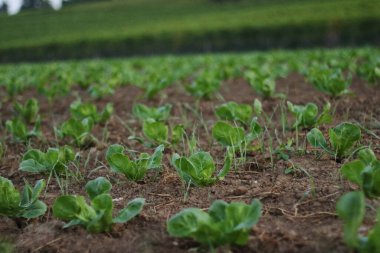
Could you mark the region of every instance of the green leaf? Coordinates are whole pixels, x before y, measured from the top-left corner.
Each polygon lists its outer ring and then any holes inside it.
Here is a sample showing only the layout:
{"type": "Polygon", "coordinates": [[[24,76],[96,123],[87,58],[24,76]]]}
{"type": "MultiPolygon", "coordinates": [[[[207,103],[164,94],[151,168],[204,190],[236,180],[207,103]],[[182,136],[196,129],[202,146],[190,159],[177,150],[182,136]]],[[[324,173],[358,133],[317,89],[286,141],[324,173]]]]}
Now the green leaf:
{"type": "Polygon", "coordinates": [[[28,99],[24,105],[17,103],[14,106],[15,111],[16,111],[23,120],[27,123],[34,123],[36,118],[37,118],[39,110],[39,104],[37,99],[31,98],[32,99],[28,99]]]}
{"type": "Polygon", "coordinates": [[[220,121],[216,123],[212,129],[212,136],[220,143],[224,146],[228,146],[235,147],[241,144],[244,140],[244,130],[240,127],[234,127],[228,124],[229,123],[221,122],[220,121]]]}
{"type": "Polygon", "coordinates": [[[203,244],[213,248],[223,244],[233,244],[244,245],[247,241],[250,230],[258,221],[261,215],[261,203],[257,200],[253,200],[250,206],[239,202],[229,204],[221,200],[215,200],[207,213],[197,208],[188,208],[183,210],[171,217],[167,223],[167,230],[171,236],[180,237],[189,237],[203,244]]]}
{"type": "Polygon", "coordinates": [[[258,122],[257,118],[253,118],[250,124],[250,131],[246,138],[248,142],[252,141],[256,139],[261,135],[263,131],[262,128],[258,122]]]}
{"type": "Polygon", "coordinates": [[[125,149],[122,145],[116,144],[114,144],[108,147],[106,154],[106,159],[108,163],[109,163],[112,170],[116,172],[120,172],[118,167],[122,165],[124,163],[122,162],[115,161],[115,163],[112,161],[111,156],[115,154],[119,154],[123,155],[125,150],[125,149]]]}
{"type": "Polygon", "coordinates": [[[135,198],[127,204],[126,208],[122,209],[119,213],[118,216],[113,219],[113,222],[116,223],[124,223],[130,220],[136,216],[140,213],[145,203],[145,199],[143,198],[135,198]]]}
{"type": "Polygon", "coordinates": [[[247,125],[251,119],[253,114],[253,109],[250,105],[244,104],[238,104],[235,102],[229,102],[227,103],[226,103],[216,107],[215,113],[217,117],[221,120],[236,121],[247,125]]]}
{"type": "Polygon", "coordinates": [[[90,198],[90,199],[94,199],[96,196],[109,193],[112,187],[111,183],[105,178],[103,177],[99,177],[95,179],[90,181],[85,185],[85,189],[90,198]]]}
{"type": "Polygon", "coordinates": [[[168,126],[161,122],[151,122],[145,121],[143,124],[143,132],[146,137],[152,142],[160,144],[167,144],[168,142],[168,130],[169,132],[168,126]]]}
{"type": "Polygon", "coordinates": [[[364,164],[368,165],[377,160],[377,159],[374,153],[371,149],[367,148],[363,149],[358,152],[358,157],[364,164]]]}
{"type": "Polygon", "coordinates": [[[344,224],[344,239],[347,245],[353,248],[357,248],[359,243],[358,238],[358,230],[363,221],[365,212],[365,200],[364,196],[362,192],[349,192],[341,197],[338,201],[336,207],[338,216],[343,220],[344,224]]]}
{"type": "Polygon", "coordinates": [[[223,180],[230,170],[232,162],[233,156],[233,150],[231,148],[227,148],[226,154],[225,155],[224,164],[222,168],[219,172],[217,176],[218,181],[219,180],[223,180]]]}
{"type": "Polygon", "coordinates": [[[35,218],[44,215],[47,210],[47,208],[46,204],[39,200],[36,200],[34,203],[29,206],[22,212],[21,217],[28,219],[35,218]]]}
{"type": "Polygon", "coordinates": [[[172,130],[172,134],[171,143],[174,144],[178,144],[181,140],[182,139],[185,132],[184,127],[183,125],[176,125],[172,130]]]}
{"type": "Polygon", "coordinates": [[[104,124],[108,121],[114,112],[114,108],[112,104],[111,103],[107,103],[104,109],[101,113],[98,121],[100,122],[98,123],[104,124]]]}
{"type": "Polygon", "coordinates": [[[376,160],[371,163],[371,164],[367,165],[361,174],[362,180],[362,187],[365,194],[368,198],[375,198],[380,196],[380,161],[376,160]]]}
{"type": "Polygon", "coordinates": [[[247,243],[248,237],[249,232],[252,228],[259,220],[261,213],[262,206],[259,200],[253,200],[250,206],[243,203],[238,202],[230,203],[225,209],[225,218],[223,227],[226,232],[225,240],[227,240],[231,242],[239,245],[243,245],[247,243]]]}
{"type": "Polygon", "coordinates": [[[17,216],[19,211],[19,204],[21,200],[20,194],[16,189],[11,181],[5,178],[0,176],[0,215],[11,216],[9,217],[17,216]]]}
{"type": "Polygon", "coordinates": [[[54,203],[52,208],[54,217],[67,221],[72,220],[77,218],[77,217],[80,213],[82,209],[82,208],[81,204],[86,202],[82,196],[71,196],[65,195],[57,198],[54,203]]]}
{"type": "Polygon", "coordinates": [[[255,99],[253,105],[253,110],[256,115],[261,115],[262,111],[263,113],[262,103],[259,101],[261,100],[255,99]]]}
{"type": "Polygon", "coordinates": [[[357,125],[349,123],[342,123],[337,126],[329,129],[329,133],[330,141],[333,150],[338,158],[341,158],[345,156],[350,152],[352,147],[360,140],[361,136],[361,131],[359,127],[357,125]]]}
{"type": "Polygon", "coordinates": [[[150,119],[156,121],[165,121],[169,118],[172,107],[172,105],[168,104],[158,107],[148,107],[142,104],[135,104],[132,109],[132,113],[133,113],[135,117],[142,121],[146,121],[150,119]]]}
{"type": "Polygon", "coordinates": [[[364,170],[365,168],[365,164],[360,160],[353,160],[355,161],[345,163],[341,168],[340,171],[343,176],[344,177],[350,181],[360,186],[362,186],[362,178],[361,174],[364,170]]]}
{"type": "Polygon", "coordinates": [[[204,244],[209,245],[218,239],[219,233],[216,227],[213,227],[211,217],[205,212],[197,208],[187,208],[178,213],[171,217],[167,223],[167,229],[168,233],[172,236],[179,237],[189,237],[194,239],[199,242],[204,244]]]}
{"type": "Polygon", "coordinates": [[[86,228],[90,233],[109,232],[111,229],[113,223],[112,218],[113,204],[111,196],[107,194],[101,194],[94,197],[91,202],[93,207],[97,214],[90,222],[86,224],[86,228]]]}
{"type": "Polygon", "coordinates": [[[149,169],[156,169],[161,167],[162,165],[162,161],[164,149],[164,145],[161,145],[157,147],[152,155],[149,159],[147,167],[149,169]]]}
{"type": "Polygon", "coordinates": [[[316,128],[313,128],[307,135],[307,139],[310,144],[314,147],[318,147],[321,148],[326,151],[329,152],[329,149],[325,138],[320,130],[316,128]]]}
{"type": "Polygon", "coordinates": [[[319,116],[317,120],[317,125],[328,124],[332,122],[333,120],[333,118],[331,114],[330,115],[331,105],[332,104],[328,103],[324,105],[322,113],[319,116]]]}

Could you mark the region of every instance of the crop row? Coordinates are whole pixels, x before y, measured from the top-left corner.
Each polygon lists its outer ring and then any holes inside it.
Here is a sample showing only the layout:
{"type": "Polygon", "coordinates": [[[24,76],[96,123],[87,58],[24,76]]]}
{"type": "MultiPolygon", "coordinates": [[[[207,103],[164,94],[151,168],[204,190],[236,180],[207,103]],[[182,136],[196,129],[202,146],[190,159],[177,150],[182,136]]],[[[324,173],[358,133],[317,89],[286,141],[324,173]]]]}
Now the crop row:
{"type": "MultiPolygon", "coordinates": [[[[325,131],[324,126],[333,122],[334,113],[330,102],[350,94],[351,75],[358,74],[375,85],[380,79],[379,57],[370,50],[344,50],[324,53],[311,51],[295,54],[283,52],[266,55],[205,57],[185,58],[161,58],[149,61],[139,59],[128,62],[114,62],[110,67],[100,62],[91,62],[87,64],[65,63],[54,65],[24,65],[17,69],[11,66],[1,69],[1,83],[7,93],[4,100],[7,104],[28,89],[32,88],[46,95],[52,104],[60,96],[72,92],[76,85],[87,91],[94,99],[112,94],[119,86],[132,83],[143,89],[146,99],[153,99],[166,87],[179,82],[186,83],[185,90],[198,99],[208,99],[217,96],[223,80],[244,78],[263,99],[279,99],[286,102],[286,95],[276,91],[276,80],[294,71],[301,73],[319,90],[332,98],[320,109],[314,102],[298,106],[287,100],[287,108],[294,120],[288,125],[283,126],[283,130],[307,131],[306,139],[310,146],[339,163],[344,163],[340,170],[343,177],[356,184],[359,191],[346,194],[337,203],[337,213],[344,222],[344,238],[347,244],[361,252],[378,252],[380,248],[378,239],[380,235],[379,210],[376,223],[364,237],[358,231],[363,221],[365,212],[365,197],[376,200],[380,195],[380,164],[371,148],[360,144],[362,133],[366,128],[357,122],[343,122],[325,131]]],[[[148,172],[160,174],[166,148],[170,153],[170,163],[187,190],[191,187],[207,187],[224,179],[232,169],[237,170],[251,152],[265,152],[267,139],[265,133],[270,131],[269,116],[263,109],[260,100],[256,99],[250,104],[224,102],[213,109],[217,120],[209,130],[212,138],[224,151],[223,165],[219,167],[211,153],[201,149],[198,141],[185,124],[170,124],[172,104],[166,104],[156,107],[135,103],[131,112],[140,123],[142,135],[132,135],[128,138],[155,150],[150,153],[131,152],[128,148],[119,144],[108,145],[105,159],[111,171],[125,176],[128,180],[142,181],[148,172]]],[[[76,148],[83,150],[101,142],[91,133],[96,126],[104,127],[114,115],[113,104],[106,104],[102,109],[90,102],[74,101],[69,108],[70,118],[53,127],[57,142],[67,144],[45,150],[31,148],[34,140],[46,141],[40,127],[39,100],[32,98],[23,103],[13,102],[13,116],[1,124],[5,134],[0,143],[0,158],[4,159],[5,147],[17,142],[27,144],[27,150],[23,155],[19,165],[20,172],[44,175],[49,181],[52,176],[58,178],[76,175],[70,168],[78,166],[76,148]]],[[[197,208],[185,209],[170,218],[167,223],[167,230],[172,236],[189,237],[211,248],[224,244],[245,245],[252,226],[259,221],[262,205],[257,199],[248,205],[240,202],[227,203],[217,199],[206,212],[197,208]]],[[[104,176],[87,182],[85,188],[90,204],[84,196],[63,194],[57,198],[52,206],[53,216],[66,222],[65,227],[80,225],[92,233],[111,231],[113,223],[124,223],[138,215],[143,208],[145,200],[141,198],[134,199],[114,217],[110,183],[104,176]]],[[[0,214],[10,217],[34,218],[45,214],[48,206],[38,199],[46,184],[45,180],[39,180],[33,188],[27,183],[20,193],[9,179],[0,177],[0,214]]],[[[294,150],[292,142],[275,148],[270,147],[268,151],[287,161],[287,153],[294,150]]]]}

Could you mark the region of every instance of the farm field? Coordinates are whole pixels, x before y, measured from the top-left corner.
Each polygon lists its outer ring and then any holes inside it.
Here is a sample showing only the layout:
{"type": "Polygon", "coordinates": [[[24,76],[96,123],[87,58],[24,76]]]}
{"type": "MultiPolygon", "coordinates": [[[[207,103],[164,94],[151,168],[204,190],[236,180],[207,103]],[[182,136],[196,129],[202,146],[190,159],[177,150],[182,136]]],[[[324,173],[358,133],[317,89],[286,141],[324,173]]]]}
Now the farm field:
{"type": "Polygon", "coordinates": [[[115,0],[111,1],[97,1],[81,3],[68,3],[58,12],[49,9],[25,10],[16,16],[0,15],[1,28],[0,33],[0,57],[2,62],[10,61],[78,58],[106,56],[141,55],[156,53],[197,52],[255,49],[336,46],[377,45],[379,41],[379,28],[380,7],[378,1],[366,0],[302,1],[298,0],[286,1],[276,0],[264,1],[256,0],[252,1],[244,0],[232,3],[217,4],[206,0],[115,0]]]}
{"type": "Polygon", "coordinates": [[[337,50],[273,51],[261,53],[223,54],[57,62],[45,64],[1,65],[0,73],[0,249],[14,248],[16,252],[172,252],[207,251],[226,252],[353,252],[353,248],[366,252],[380,252],[378,241],[380,230],[379,174],[380,170],[380,50],[375,47],[337,50]],[[210,207],[216,199],[237,205],[224,203],[210,207]],[[16,197],[10,181],[21,194],[21,199],[16,197]],[[187,208],[200,208],[186,213],[177,214],[187,208]],[[220,214],[228,223],[216,223],[220,214]],[[27,181],[31,189],[21,192],[27,181]],[[117,214],[133,200],[122,215],[117,214]],[[217,216],[209,219],[205,212],[217,216]],[[62,228],[70,222],[71,227],[62,228]]]}

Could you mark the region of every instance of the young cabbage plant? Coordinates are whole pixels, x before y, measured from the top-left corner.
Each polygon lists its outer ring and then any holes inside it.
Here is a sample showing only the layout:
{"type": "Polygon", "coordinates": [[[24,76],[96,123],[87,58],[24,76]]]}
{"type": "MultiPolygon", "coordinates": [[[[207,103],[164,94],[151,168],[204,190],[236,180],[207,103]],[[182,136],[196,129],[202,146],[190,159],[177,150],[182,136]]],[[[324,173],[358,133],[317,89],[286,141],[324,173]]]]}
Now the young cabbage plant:
{"type": "Polygon", "coordinates": [[[343,220],[344,226],[344,235],[343,237],[346,244],[357,252],[362,253],[367,253],[380,252],[380,208],[378,208],[376,218],[376,222],[368,232],[366,235],[361,235],[359,231],[365,217],[365,195],[361,192],[349,192],[344,195],[339,199],[336,207],[338,216],[343,220]]]}
{"type": "Polygon", "coordinates": [[[35,218],[44,215],[48,207],[43,202],[38,199],[42,191],[45,186],[45,180],[38,180],[36,184],[33,188],[27,183],[25,185],[21,193],[16,189],[11,181],[5,178],[0,176],[0,215],[7,216],[7,217],[16,218],[20,217],[28,219],[35,218]]]}
{"type": "Polygon", "coordinates": [[[352,150],[356,143],[360,140],[361,136],[361,132],[360,127],[355,124],[345,122],[340,124],[333,128],[329,128],[329,136],[330,146],[328,145],[326,140],[321,131],[317,128],[313,128],[307,135],[307,140],[313,147],[320,148],[324,151],[335,157],[336,160],[339,161],[351,154],[352,150]]]}
{"type": "Polygon", "coordinates": [[[173,78],[171,78],[167,76],[166,77],[157,73],[161,73],[156,71],[147,75],[144,85],[140,86],[144,91],[144,98],[145,96],[149,100],[154,98],[159,92],[169,86],[174,82],[173,78]]]}
{"type": "Polygon", "coordinates": [[[94,125],[92,118],[86,118],[82,120],[79,120],[72,118],[63,123],[60,128],[57,128],[56,131],[57,135],[61,138],[67,137],[71,137],[72,138],[75,145],[79,147],[89,146],[90,145],[95,141],[95,137],[91,134],[92,129],[94,125]]]}
{"type": "Polygon", "coordinates": [[[284,98],[285,94],[280,93],[276,93],[275,88],[276,90],[276,82],[274,77],[269,75],[269,74],[260,73],[256,71],[249,71],[245,73],[245,77],[253,89],[260,95],[265,99],[272,98],[284,98]]]}
{"type": "Polygon", "coordinates": [[[251,105],[245,104],[238,104],[235,102],[228,102],[216,107],[215,112],[216,116],[221,120],[225,120],[234,122],[238,122],[242,124],[243,125],[249,125],[249,124],[253,117],[253,109],[251,105]]]}
{"type": "Polygon", "coordinates": [[[262,205],[259,200],[254,199],[250,205],[240,202],[225,203],[227,202],[220,200],[215,200],[208,210],[208,213],[198,208],[188,208],[181,211],[170,218],[167,223],[167,230],[171,236],[183,238],[191,238],[199,243],[200,243],[213,249],[221,245],[244,245],[247,243],[249,234],[255,224],[257,224],[261,215],[262,205]]]}
{"type": "Polygon", "coordinates": [[[75,161],[75,153],[73,149],[68,146],[57,148],[49,148],[45,153],[37,149],[31,149],[26,152],[23,156],[22,161],[20,164],[19,169],[21,171],[32,173],[48,173],[52,172],[61,173],[68,169],[68,163],[75,161]]]}
{"type": "Polygon", "coordinates": [[[117,216],[113,218],[113,209],[114,207],[112,198],[109,193],[112,187],[111,183],[107,179],[100,177],[90,181],[86,184],[85,189],[91,200],[91,205],[88,204],[83,196],[71,195],[64,195],[57,198],[53,205],[53,216],[67,222],[64,226],[64,228],[79,225],[84,227],[88,232],[93,233],[107,232],[111,231],[113,223],[124,223],[130,220],[139,214],[141,211],[146,200],[142,198],[137,198],[129,202],[125,208],[120,211],[117,216]]]}
{"type": "Polygon", "coordinates": [[[22,119],[27,123],[35,123],[35,122],[38,117],[39,109],[39,104],[37,99],[31,98],[26,101],[24,105],[17,103],[14,104],[14,109],[17,113],[21,119],[22,119]]]}
{"type": "Polygon", "coordinates": [[[166,104],[162,106],[156,107],[149,107],[143,104],[135,104],[132,109],[132,111],[135,117],[136,117],[141,121],[153,120],[154,121],[161,121],[159,122],[165,121],[169,118],[172,107],[172,105],[170,104],[166,104]]]}
{"type": "Polygon", "coordinates": [[[374,84],[379,84],[380,82],[380,57],[379,57],[375,55],[369,57],[369,59],[368,59],[357,66],[357,74],[363,78],[365,78],[369,83],[374,84]]]}
{"type": "Polygon", "coordinates": [[[235,127],[223,121],[219,121],[213,126],[212,131],[212,135],[215,140],[225,147],[240,148],[244,147],[244,149],[249,148],[250,143],[261,135],[262,129],[258,122],[256,118],[253,118],[250,124],[249,129],[249,133],[248,131],[247,135],[242,127],[235,127]]]}
{"type": "Polygon", "coordinates": [[[192,84],[185,87],[188,92],[193,96],[197,97],[198,98],[210,99],[219,89],[221,85],[222,81],[215,71],[206,71],[196,78],[196,79],[192,84]]]}
{"type": "Polygon", "coordinates": [[[341,167],[340,171],[343,176],[350,181],[356,184],[361,188],[365,195],[369,198],[376,198],[380,197],[380,161],[376,157],[374,153],[371,149],[367,148],[359,151],[358,154],[358,159],[346,163],[341,167]]]}
{"type": "Polygon", "coordinates": [[[80,121],[86,118],[91,118],[93,122],[98,123],[105,124],[109,119],[112,115],[114,111],[113,105],[110,103],[106,104],[106,105],[102,112],[98,113],[96,105],[95,105],[91,103],[82,103],[82,102],[78,100],[79,101],[73,102],[70,106],[70,110],[72,117],[73,118],[79,121],[80,121]]]}
{"type": "Polygon", "coordinates": [[[327,103],[323,108],[322,114],[318,114],[318,106],[313,103],[308,103],[305,105],[294,105],[288,101],[287,103],[289,111],[297,118],[293,125],[293,128],[303,128],[308,129],[319,126],[323,124],[327,124],[332,122],[332,116],[330,113],[331,108],[331,104],[327,103]]]}
{"type": "Polygon", "coordinates": [[[152,155],[145,153],[141,153],[139,157],[135,160],[131,160],[128,156],[124,154],[125,149],[122,145],[114,144],[109,147],[106,153],[106,159],[110,166],[112,171],[123,174],[130,180],[135,181],[139,181],[143,179],[148,170],[156,169],[157,170],[161,168],[162,164],[162,160],[164,148],[164,144],[157,147],[152,155]]]}
{"type": "MultiPolygon", "coordinates": [[[[185,130],[184,129],[183,125],[178,125],[174,126],[171,130],[171,140],[169,140],[169,126],[162,122],[158,122],[150,120],[148,120],[143,122],[143,133],[149,143],[146,143],[147,146],[158,145],[175,145],[179,143],[183,136],[185,130]]],[[[129,137],[132,139],[134,138],[142,142],[144,141],[134,137],[129,137]]]]}
{"type": "Polygon", "coordinates": [[[42,135],[40,128],[41,123],[39,117],[37,117],[35,124],[32,130],[28,130],[28,128],[26,124],[21,120],[17,118],[12,120],[7,120],[6,122],[6,126],[7,132],[11,133],[14,140],[20,142],[22,142],[27,143],[30,138],[35,137],[40,138],[42,135]]]}
{"type": "Polygon", "coordinates": [[[347,79],[343,74],[341,69],[337,68],[333,68],[323,65],[317,65],[319,66],[314,66],[309,69],[307,76],[311,83],[320,91],[327,94],[332,97],[336,97],[347,94],[351,93],[349,89],[348,89],[351,83],[352,78],[350,74],[347,79]]]}
{"type": "Polygon", "coordinates": [[[182,180],[189,184],[192,184],[196,186],[207,186],[215,183],[216,181],[223,180],[230,170],[233,157],[233,155],[229,148],[226,153],[223,167],[215,177],[214,174],[216,170],[216,166],[214,161],[211,155],[207,152],[199,151],[193,154],[189,157],[181,157],[177,154],[174,154],[171,160],[173,165],[176,169],[182,180]]]}

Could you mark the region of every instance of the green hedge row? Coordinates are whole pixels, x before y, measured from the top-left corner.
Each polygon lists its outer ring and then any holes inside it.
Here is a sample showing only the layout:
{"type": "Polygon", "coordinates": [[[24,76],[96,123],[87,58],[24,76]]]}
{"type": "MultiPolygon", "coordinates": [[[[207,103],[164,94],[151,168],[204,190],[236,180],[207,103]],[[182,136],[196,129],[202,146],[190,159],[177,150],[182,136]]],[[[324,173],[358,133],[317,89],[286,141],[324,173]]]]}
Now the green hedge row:
{"type": "Polygon", "coordinates": [[[0,62],[11,62],[36,61],[90,58],[105,57],[117,57],[142,55],[187,53],[262,50],[277,48],[288,48],[293,49],[297,48],[361,46],[380,46],[380,18],[378,19],[353,20],[319,23],[315,23],[259,28],[244,27],[238,30],[221,30],[199,33],[170,33],[157,36],[144,36],[113,40],[96,40],[62,44],[50,44],[38,47],[13,48],[0,50],[0,62]]]}

